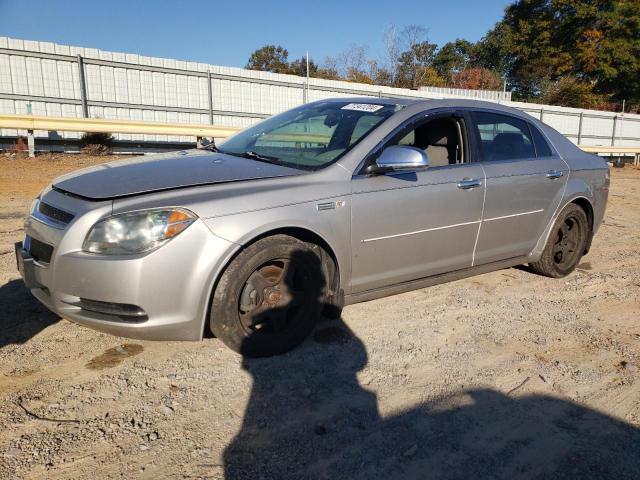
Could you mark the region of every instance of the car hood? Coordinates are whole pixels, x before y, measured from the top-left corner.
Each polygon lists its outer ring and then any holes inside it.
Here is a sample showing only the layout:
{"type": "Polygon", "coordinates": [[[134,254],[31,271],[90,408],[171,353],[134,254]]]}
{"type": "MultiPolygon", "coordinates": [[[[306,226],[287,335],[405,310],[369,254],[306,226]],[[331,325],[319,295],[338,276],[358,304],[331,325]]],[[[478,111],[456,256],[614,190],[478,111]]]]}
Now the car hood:
{"type": "Polygon", "coordinates": [[[54,180],[53,188],[89,199],[104,200],[193,186],[303,174],[304,171],[245,158],[207,151],[193,150],[141,157],[107,163],[91,168],[78,171],[54,180]]]}

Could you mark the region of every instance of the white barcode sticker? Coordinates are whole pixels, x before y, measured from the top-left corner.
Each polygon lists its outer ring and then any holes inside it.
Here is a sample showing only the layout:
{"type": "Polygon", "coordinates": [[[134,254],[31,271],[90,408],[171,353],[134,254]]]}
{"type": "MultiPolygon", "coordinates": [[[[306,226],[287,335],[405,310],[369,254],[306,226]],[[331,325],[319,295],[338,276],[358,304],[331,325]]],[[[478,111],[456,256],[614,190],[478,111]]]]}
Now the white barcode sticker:
{"type": "Polygon", "coordinates": [[[342,107],[343,110],[351,110],[369,112],[375,112],[383,108],[383,105],[369,104],[355,103],[351,103],[342,107]]]}

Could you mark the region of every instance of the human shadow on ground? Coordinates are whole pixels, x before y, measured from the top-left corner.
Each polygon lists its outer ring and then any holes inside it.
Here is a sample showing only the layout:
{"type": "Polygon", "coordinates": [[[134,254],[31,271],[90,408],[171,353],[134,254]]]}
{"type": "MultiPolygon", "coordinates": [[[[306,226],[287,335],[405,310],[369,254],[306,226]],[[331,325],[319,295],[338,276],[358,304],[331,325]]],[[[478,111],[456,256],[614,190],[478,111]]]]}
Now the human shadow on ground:
{"type": "Polygon", "coordinates": [[[21,280],[11,280],[0,287],[0,348],[10,344],[20,344],[24,343],[44,329],[57,322],[59,318],[40,303],[29,291],[21,280]]]}
{"type": "Polygon", "coordinates": [[[243,358],[243,368],[252,375],[253,384],[240,431],[223,453],[226,480],[270,479],[520,479],[560,478],[573,479],[640,479],[640,430],[613,418],[571,402],[542,395],[531,395],[515,398],[490,389],[467,390],[384,418],[379,413],[376,394],[360,385],[356,376],[369,362],[365,346],[340,319],[321,323],[309,341],[288,354],[264,359],[243,358]]]}

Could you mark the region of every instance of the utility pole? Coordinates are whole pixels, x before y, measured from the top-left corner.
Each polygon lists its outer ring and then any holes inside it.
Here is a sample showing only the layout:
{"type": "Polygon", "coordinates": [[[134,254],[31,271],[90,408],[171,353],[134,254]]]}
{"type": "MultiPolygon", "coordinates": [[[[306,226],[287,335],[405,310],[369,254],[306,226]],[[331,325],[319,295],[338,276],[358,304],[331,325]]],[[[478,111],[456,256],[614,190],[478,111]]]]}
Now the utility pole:
{"type": "Polygon", "coordinates": [[[309,66],[309,53],[307,49],[306,56],[306,103],[310,102],[309,101],[309,79],[310,75],[309,66]]]}

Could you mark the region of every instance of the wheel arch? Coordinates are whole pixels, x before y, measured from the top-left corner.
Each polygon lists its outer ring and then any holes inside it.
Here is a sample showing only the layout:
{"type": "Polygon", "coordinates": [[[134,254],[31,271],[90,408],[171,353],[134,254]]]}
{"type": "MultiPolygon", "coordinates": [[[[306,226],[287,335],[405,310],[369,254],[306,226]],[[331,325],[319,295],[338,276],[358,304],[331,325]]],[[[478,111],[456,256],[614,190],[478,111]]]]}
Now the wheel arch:
{"type": "Polygon", "coordinates": [[[594,220],[594,211],[593,206],[590,200],[583,196],[579,196],[572,199],[569,203],[573,203],[578,205],[584,210],[587,215],[588,220],[589,230],[592,234],[593,230],[594,220]]]}
{"type": "Polygon", "coordinates": [[[217,271],[208,291],[208,300],[206,312],[203,321],[202,330],[202,337],[205,338],[210,335],[209,329],[207,327],[211,313],[212,299],[221,277],[231,262],[243,251],[251,245],[264,238],[276,235],[287,235],[303,241],[315,244],[321,247],[327,254],[330,258],[334,266],[334,269],[331,289],[334,293],[334,301],[341,306],[343,302],[343,295],[340,285],[340,280],[341,266],[335,251],[324,237],[311,229],[306,227],[294,226],[287,226],[269,229],[261,232],[255,232],[242,241],[225,260],[217,271]]]}
{"type": "Polygon", "coordinates": [[[593,236],[594,212],[592,200],[583,194],[578,193],[562,200],[561,204],[558,207],[538,241],[534,249],[529,256],[534,261],[536,261],[542,253],[551,233],[552,228],[561,212],[570,204],[575,204],[581,207],[587,215],[589,228],[587,243],[584,254],[588,253],[593,236]]]}
{"type": "Polygon", "coordinates": [[[585,246],[585,249],[583,254],[587,254],[589,252],[594,234],[594,209],[592,204],[590,200],[583,196],[578,196],[573,199],[565,205],[565,207],[570,203],[576,204],[584,210],[587,216],[588,223],[588,227],[587,242],[585,246]]]}
{"type": "Polygon", "coordinates": [[[288,227],[281,227],[268,230],[254,236],[248,241],[243,243],[242,247],[236,254],[243,249],[256,242],[266,237],[277,235],[287,235],[309,243],[312,243],[322,247],[332,260],[335,267],[334,277],[333,281],[337,282],[332,285],[332,289],[338,289],[340,284],[340,265],[336,253],[327,240],[322,236],[316,232],[306,227],[294,226],[288,227]]]}

